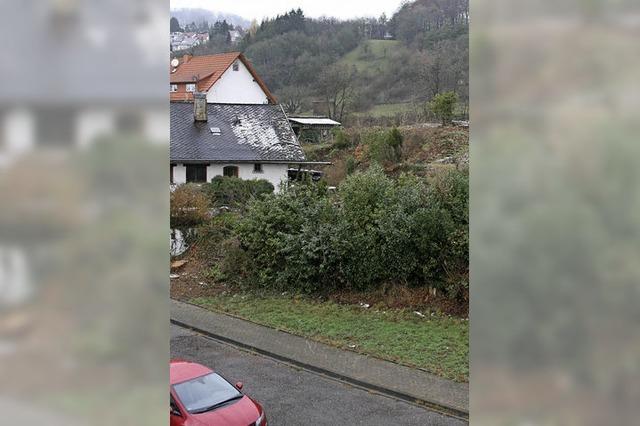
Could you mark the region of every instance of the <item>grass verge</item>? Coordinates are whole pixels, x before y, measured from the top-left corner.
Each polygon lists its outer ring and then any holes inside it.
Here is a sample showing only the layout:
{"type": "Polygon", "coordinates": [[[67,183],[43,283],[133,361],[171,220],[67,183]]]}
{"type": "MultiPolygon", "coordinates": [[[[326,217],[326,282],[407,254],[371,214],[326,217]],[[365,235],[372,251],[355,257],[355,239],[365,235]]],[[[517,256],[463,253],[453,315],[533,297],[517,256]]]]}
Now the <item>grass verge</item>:
{"type": "Polygon", "coordinates": [[[406,365],[423,369],[443,377],[458,381],[468,381],[468,320],[425,312],[423,317],[410,310],[365,308],[357,305],[343,305],[332,302],[321,302],[302,297],[262,296],[251,294],[229,294],[191,299],[192,303],[208,309],[229,313],[263,325],[282,330],[344,349],[348,349],[406,365]]]}

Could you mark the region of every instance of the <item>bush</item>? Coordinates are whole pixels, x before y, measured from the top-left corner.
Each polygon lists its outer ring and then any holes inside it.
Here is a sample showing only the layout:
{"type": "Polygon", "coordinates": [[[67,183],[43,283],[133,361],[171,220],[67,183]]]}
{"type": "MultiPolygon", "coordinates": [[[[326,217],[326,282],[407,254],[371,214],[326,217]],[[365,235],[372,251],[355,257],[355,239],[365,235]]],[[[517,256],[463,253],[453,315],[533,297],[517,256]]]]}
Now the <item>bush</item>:
{"type": "Polygon", "coordinates": [[[387,283],[400,283],[416,286],[431,285],[456,298],[466,296],[468,286],[468,173],[454,170],[438,174],[430,180],[404,175],[395,181],[387,177],[380,166],[375,165],[365,172],[356,172],[344,180],[337,193],[328,193],[326,187],[303,181],[277,194],[269,194],[250,200],[244,214],[225,214],[210,220],[199,228],[199,246],[215,266],[211,274],[241,285],[268,289],[315,293],[344,289],[368,290],[387,283]]]}
{"type": "Polygon", "coordinates": [[[450,170],[435,176],[430,188],[429,195],[432,203],[439,206],[441,210],[447,213],[451,221],[448,238],[442,252],[442,266],[440,272],[446,286],[446,292],[453,297],[468,297],[468,287],[469,239],[469,215],[468,211],[469,199],[468,171],[450,170]]]}
{"type": "Polygon", "coordinates": [[[218,207],[224,206],[233,207],[242,207],[246,205],[251,198],[259,198],[266,194],[270,194],[274,192],[274,188],[272,184],[266,180],[245,180],[235,177],[231,177],[215,176],[210,183],[202,185],[202,189],[209,199],[212,205],[218,207]]]}
{"type": "Polygon", "coordinates": [[[458,96],[455,92],[451,91],[449,92],[441,93],[434,96],[432,100],[429,103],[429,107],[433,114],[441,120],[443,125],[451,122],[453,115],[455,107],[458,101],[458,96]]]}
{"type": "Polygon", "coordinates": [[[196,226],[203,222],[207,219],[210,206],[209,200],[198,186],[191,184],[183,184],[177,186],[170,194],[170,225],[172,228],[181,227],[191,227],[196,226]]]}
{"type": "Polygon", "coordinates": [[[251,203],[238,228],[238,239],[242,248],[248,252],[253,262],[253,280],[258,286],[282,289],[293,288],[311,290],[318,287],[318,283],[314,283],[313,279],[323,279],[318,274],[314,274],[308,263],[300,261],[296,256],[305,256],[296,250],[303,249],[303,243],[298,240],[309,234],[313,219],[322,220],[322,212],[327,213],[327,204],[328,200],[326,192],[311,184],[303,182],[277,195],[270,195],[251,203]],[[303,263],[302,271],[296,267],[303,263]]]}
{"type": "Polygon", "coordinates": [[[402,157],[402,152],[403,138],[400,132],[397,127],[393,127],[388,133],[386,137],[386,141],[389,146],[393,149],[395,156],[395,161],[400,161],[402,157]]]}
{"type": "Polygon", "coordinates": [[[402,146],[403,140],[402,136],[397,128],[395,126],[387,132],[380,130],[375,130],[368,132],[364,135],[364,143],[368,145],[369,157],[372,160],[381,164],[399,162],[402,156],[402,146]]]}
{"type": "Polygon", "coordinates": [[[307,143],[311,144],[320,142],[322,138],[320,131],[313,129],[304,129],[303,131],[302,129],[298,138],[302,143],[307,143]]]}
{"type": "Polygon", "coordinates": [[[200,225],[197,229],[197,236],[196,241],[201,259],[205,260],[208,265],[212,265],[224,256],[224,252],[222,248],[222,243],[226,240],[235,237],[235,230],[239,220],[239,216],[234,213],[224,213],[214,217],[200,225]]]}
{"type": "Polygon", "coordinates": [[[333,148],[340,150],[348,148],[352,145],[346,132],[342,128],[338,128],[334,130],[334,137],[333,148]]]}
{"type": "Polygon", "coordinates": [[[357,167],[357,163],[356,159],[352,156],[351,155],[346,157],[345,162],[345,171],[346,175],[350,175],[352,174],[356,171],[357,167]]]}

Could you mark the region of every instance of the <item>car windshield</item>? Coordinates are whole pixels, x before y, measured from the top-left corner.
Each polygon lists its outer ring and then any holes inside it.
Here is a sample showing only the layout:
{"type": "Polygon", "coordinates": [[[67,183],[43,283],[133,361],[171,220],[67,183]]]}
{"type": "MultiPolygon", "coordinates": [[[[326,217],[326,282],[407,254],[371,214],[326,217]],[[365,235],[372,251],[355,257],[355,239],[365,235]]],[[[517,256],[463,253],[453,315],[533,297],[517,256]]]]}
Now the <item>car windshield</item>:
{"type": "Polygon", "coordinates": [[[241,398],[242,394],[234,387],[219,375],[212,373],[173,386],[177,395],[186,409],[193,414],[199,413],[211,410],[228,402],[241,398]]]}

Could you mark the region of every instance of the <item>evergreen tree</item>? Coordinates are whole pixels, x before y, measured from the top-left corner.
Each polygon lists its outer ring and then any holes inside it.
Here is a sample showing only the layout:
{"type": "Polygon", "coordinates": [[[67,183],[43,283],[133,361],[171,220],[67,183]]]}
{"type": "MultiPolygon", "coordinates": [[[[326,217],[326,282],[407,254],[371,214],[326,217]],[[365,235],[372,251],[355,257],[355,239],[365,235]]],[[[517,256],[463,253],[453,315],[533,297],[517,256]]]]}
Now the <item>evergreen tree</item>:
{"type": "Polygon", "coordinates": [[[179,22],[176,17],[172,17],[170,21],[170,32],[181,32],[183,31],[181,27],[180,26],[179,22]]]}

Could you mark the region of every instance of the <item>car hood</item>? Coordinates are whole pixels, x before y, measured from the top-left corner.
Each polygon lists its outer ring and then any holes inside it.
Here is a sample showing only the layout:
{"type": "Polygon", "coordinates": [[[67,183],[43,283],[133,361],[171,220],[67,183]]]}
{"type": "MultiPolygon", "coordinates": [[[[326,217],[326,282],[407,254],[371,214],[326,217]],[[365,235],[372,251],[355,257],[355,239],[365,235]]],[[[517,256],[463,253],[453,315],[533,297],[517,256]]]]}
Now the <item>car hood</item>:
{"type": "Polygon", "coordinates": [[[248,426],[253,424],[258,418],[260,414],[257,406],[249,397],[246,396],[227,406],[222,407],[209,412],[193,415],[191,419],[196,420],[193,426],[212,426],[216,425],[233,426],[248,426]]]}

